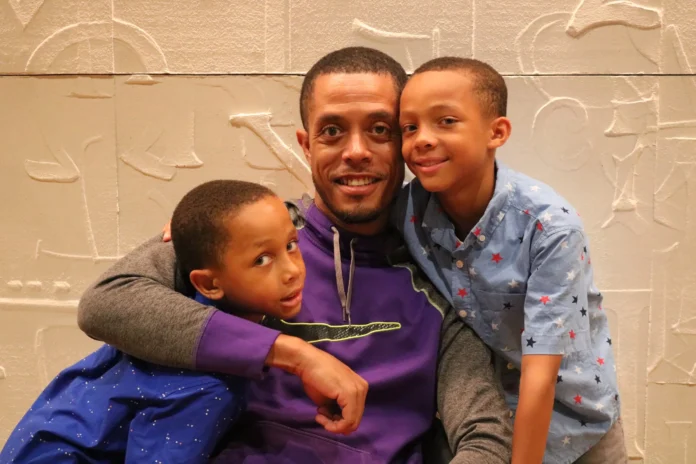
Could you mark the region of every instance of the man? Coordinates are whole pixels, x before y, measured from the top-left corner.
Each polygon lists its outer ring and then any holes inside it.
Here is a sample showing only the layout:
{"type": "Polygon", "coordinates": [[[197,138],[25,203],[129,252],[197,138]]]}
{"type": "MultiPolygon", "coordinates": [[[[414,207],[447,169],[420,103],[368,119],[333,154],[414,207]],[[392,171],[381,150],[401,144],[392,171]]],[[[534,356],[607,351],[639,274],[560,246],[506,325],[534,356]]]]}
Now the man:
{"type": "Polygon", "coordinates": [[[389,207],[404,176],[398,132],[398,99],[407,77],[401,66],[388,56],[375,50],[355,47],[332,52],[314,65],[304,79],[300,100],[303,129],[296,131],[298,140],[310,164],[318,196],[289,207],[300,229],[300,248],[306,263],[307,280],[302,311],[290,322],[269,329],[202,306],[174,290],[188,291],[175,277],[172,248],[157,237],[130,253],[85,293],[79,307],[79,325],[86,333],[133,355],[162,364],[228,373],[259,379],[253,384],[243,426],[231,434],[227,447],[219,455],[220,462],[250,462],[259,458],[266,462],[421,462],[420,441],[435,416],[437,352],[443,313],[445,317],[437,392],[438,406],[456,462],[477,464],[509,462],[510,438],[508,412],[493,373],[489,351],[458,319],[411,261],[401,239],[388,227],[389,207]],[[340,411],[330,409],[334,400],[340,411]],[[318,415],[309,398],[320,408],[318,415]]]}

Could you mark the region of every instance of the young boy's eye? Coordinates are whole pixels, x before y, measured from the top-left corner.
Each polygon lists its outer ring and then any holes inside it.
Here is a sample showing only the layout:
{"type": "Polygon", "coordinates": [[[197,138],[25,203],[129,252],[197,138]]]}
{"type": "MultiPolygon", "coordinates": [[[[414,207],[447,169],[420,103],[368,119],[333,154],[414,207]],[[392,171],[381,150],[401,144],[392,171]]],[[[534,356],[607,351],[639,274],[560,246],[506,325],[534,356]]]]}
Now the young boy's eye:
{"type": "Polygon", "coordinates": [[[258,257],[254,264],[257,266],[264,266],[270,264],[271,260],[271,258],[267,255],[263,255],[259,257],[258,257]]]}
{"type": "Polygon", "coordinates": [[[291,240],[287,245],[287,251],[290,252],[296,251],[298,248],[298,244],[297,240],[291,240]]]}

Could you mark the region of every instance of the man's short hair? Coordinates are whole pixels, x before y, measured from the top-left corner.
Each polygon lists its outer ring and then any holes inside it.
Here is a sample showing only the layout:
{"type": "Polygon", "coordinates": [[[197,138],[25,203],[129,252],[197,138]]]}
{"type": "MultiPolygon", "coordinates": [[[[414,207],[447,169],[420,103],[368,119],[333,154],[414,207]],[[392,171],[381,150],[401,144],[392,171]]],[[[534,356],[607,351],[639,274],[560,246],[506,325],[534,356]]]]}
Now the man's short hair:
{"type": "Polygon", "coordinates": [[[179,269],[183,277],[188,280],[191,270],[202,269],[219,265],[229,239],[226,223],[238,213],[243,206],[251,204],[265,197],[276,195],[268,188],[256,183],[237,180],[214,180],[202,184],[194,188],[183,197],[175,208],[171,222],[172,239],[179,269]]]}
{"type": "Polygon", "coordinates": [[[507,104],[507,88],[504,79],[493,67],[486,63],[472,58],[452,57],[448,56],[433,59],[425,63],[414,71],[414,75],[430,71],[463,71],[472,77],[473,89],[479,101],[482,110],[487,116],[496,117],[506,116],[507,104]]]}
{"type": "Polygon", "coordinates": [[[346,47],[327,54],[314,64],[306,74],[302,86],[300,96],[300,113],[303,126],[307,130],[308,109],[316,79],[322,75],[339,73],[344,74],[371,73],[392,76],[398,97],[407,81],[407,74],[401,65],[388,55],[375,49],[364,47],[346,47]]]}

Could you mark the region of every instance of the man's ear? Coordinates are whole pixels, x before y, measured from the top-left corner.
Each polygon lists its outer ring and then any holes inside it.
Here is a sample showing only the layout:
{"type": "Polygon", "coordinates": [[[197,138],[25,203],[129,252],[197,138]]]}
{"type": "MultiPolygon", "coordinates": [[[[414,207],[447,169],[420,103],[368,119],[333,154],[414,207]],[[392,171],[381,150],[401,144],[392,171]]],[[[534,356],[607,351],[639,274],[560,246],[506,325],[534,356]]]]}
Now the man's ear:
{"type": "Polygon", "coordinates": [[[511,121],[506,117],[497,117],[491,123],[491,137],[488,143],[488,149],[497,149],[506,143],[511,134],[511,121]]]}
{"type": "Polygon", "coordinates": [[[297,129],[296,136],[298,143],[301,147],[308,162],[311,164],[311,155],[309,149],[309,135],[307,131],[303,129],[297,129]]]}
{"type": "Polygon", "coordinates": [[[214,271],[209,269],[198,269],[190,272],[189,277],[192,284],[200,294],[211,300],[219,300],[223,298],[224,292],[218,285],[218,279],[217,279],[214,271]]]}

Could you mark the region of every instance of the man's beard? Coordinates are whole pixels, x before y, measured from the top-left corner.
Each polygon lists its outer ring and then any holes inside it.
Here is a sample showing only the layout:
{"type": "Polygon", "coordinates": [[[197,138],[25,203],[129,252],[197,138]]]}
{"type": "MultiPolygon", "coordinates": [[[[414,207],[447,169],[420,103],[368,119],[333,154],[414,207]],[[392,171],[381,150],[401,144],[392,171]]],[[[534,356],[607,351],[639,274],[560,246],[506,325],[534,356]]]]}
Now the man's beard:
{"type": "Polygon", "coordinates": [[[349,210],[342,210],[336,207],[332,202],[316,178],[313,177],[316,192],[321,198],[328,209],[335,218],[345,224],[363,224],[372,222],[378,219],[384,212],[386,208],[371,208],[363,207],[359,204],[349,210]]]}

